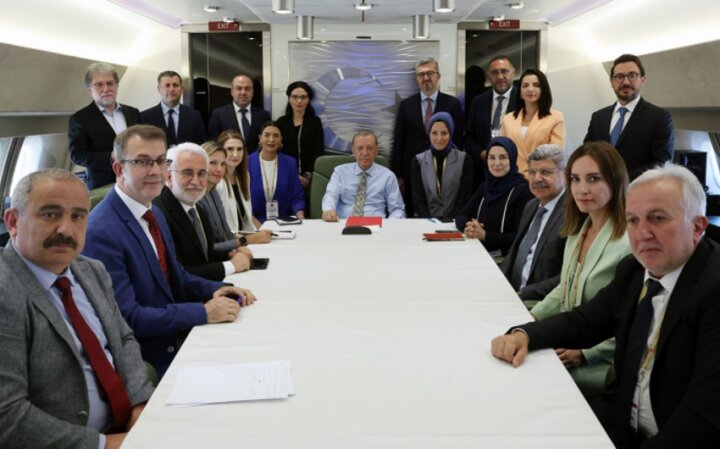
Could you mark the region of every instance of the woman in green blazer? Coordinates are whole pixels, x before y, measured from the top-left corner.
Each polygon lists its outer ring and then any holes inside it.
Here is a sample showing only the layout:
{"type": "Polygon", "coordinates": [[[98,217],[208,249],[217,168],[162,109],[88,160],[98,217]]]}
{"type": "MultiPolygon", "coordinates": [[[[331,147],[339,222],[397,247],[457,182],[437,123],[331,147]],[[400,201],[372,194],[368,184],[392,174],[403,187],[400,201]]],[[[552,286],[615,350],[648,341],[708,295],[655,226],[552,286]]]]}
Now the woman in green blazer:
{"type": "MultiPolygon", "coordinates": [[[[593,298],[599,290],[609,283],[620,260],[632,252],[626,235],[625,198],[628,182],[628,175],[623,160],[612,146],[604,142],[586,142],[570,156],[565,175],[572,194],[567,196],[565,224],[561,232],[567,239],[564,252],[560,283],[540,302],[531,309],[531,314],[538,320],[567,311],[593,298]]],[[[585,396],[597,395],[603,391],[607,372],[612,365],[615,346],[614,338],[585,350],[556,348],[556,352],[585,396]]]]}

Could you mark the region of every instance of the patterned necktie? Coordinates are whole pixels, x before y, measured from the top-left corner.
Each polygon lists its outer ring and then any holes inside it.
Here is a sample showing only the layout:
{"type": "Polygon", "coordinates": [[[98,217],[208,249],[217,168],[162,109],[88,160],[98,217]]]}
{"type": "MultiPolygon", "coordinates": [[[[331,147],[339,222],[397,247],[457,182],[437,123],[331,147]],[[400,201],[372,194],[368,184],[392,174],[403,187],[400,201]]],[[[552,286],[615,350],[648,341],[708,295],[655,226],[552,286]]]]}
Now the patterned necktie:
{"type": "Polygon", "coordinates": [[[424,126],[426,130],[426,132],[430,132],[427,130],[429,123],[431,116],[432,118],[433,110],[432,105],[433,101],[432,99],[428,97],[425,101],[427,102],[427,106],[425,111],[424,120],[424,126]]]}
{"type": "Polygon", "coordinates": [[[360,177],[355,200],[352,211],[352,216],[363,216],[364,212],[365,198],[367,182],[367,171],[362,171],[360,177]]]}
{"type": "MultiPolygon", "coordinates": [[[[241,108],[243,109],[240,109],[241,115],[241,121],[243,137],[247,143],[249,138],[250,128],[250,123],[246,115],[249,109],[245,108],[241,108]]],[[[256,149],[248,149],[248,151],[253,151],[256,149]]]]}
{"type": "Polygon", "coordinates": [[[526,234],[519,245],[513,265],[511,277],[511,283],[516,292],[522,288],[522,273],[526,262],[533,244],[535,243],[538,238],[543,216],[547,211],[547,209],[543,207],[539,207],[536,212],[526,234]]]}
{"type": "Polygon", "coordinates": [[[177,144],[176,130],[175,123],[173,116],[175,112],[173,109],[168,109],[167,133],[167,141],[168,147],[172,146],[177,144]]]}
{"type": "Polygon", "coordinates": [[[207,260],[208,254],[208,250],[206,237],[202,227],[202,225],[197,212],[196,208],[189,208],[188,212],[196,234],[199,240],[203,250],[203,255],[206,261],[207,260]]]}
{"type": "Polygon", "coordinates": [[[151,235],[156,247],[158,259],[165,278],[168,279],[168,272],[166,256],[166,250],[157,220],[152,210],[148,210],[142,217],[148,224],[151,235]]]}
{"type": "Polygon", "coordinates": [[[653,309],[652,298],[658,294],[663,288],[659,282],[652,279],[648,279],[644,294],[636,308],[634,317],[630,327],[627,342],[627,347],[623,359],[622,370],[619,374],[616,401],[617,410],[616,415],[619,419],[622,426],[620,429],[626,428],[630,422],[630,413],[642,357],[647,346],[648,335],[653,317],[653,309]]]}
{"type": "Polygon", "coordinates": [[[492,129],[496,130],[500,128],[501,119],[502,113],[503,108],[502,107],[505,97],[501,95],[496,98],[496,102],[497,102],[495,111],[493,117],[491,127],[492,125],[492,129]]]}
{"type": "Polygon", "coordinates": [[[625,115],[628,111],[628,109],[624,107],[620,107],[618,110],[620,116],[618,120],[612,130],[610,134],[610,142],[612,146],[616,146],[617,143],[622,132],[624,123],[625,115]]]}
{"type": "Polygon", "coordinates": [[[54,286],[60,291],[63,305],[91,366],[97,380],[109,403],[112,412],[115,429],[120,430],[124,429],[132,409],[127,393],[122,380],[108,359],[97,337],[81,314],[73,298],[69,279],[61,276],[55,281],[54,286]]]}

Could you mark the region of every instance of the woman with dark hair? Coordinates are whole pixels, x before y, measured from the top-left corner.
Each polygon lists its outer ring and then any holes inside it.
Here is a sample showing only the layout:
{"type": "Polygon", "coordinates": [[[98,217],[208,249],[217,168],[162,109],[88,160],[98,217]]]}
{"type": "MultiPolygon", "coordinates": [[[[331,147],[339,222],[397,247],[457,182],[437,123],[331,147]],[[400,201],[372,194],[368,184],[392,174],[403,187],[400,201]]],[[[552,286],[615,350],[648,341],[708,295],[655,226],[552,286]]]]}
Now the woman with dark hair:
{"type": "Polygon", "coordinates": [[[519,80],[520,94],[517,100],[514,112],[504,115],[501,126],[501,135],[511,138],[517,146],[518,152],[518,164],[520,172],[524,173],[527,168],[527,158],[530,152],[542,144],[555,144],[564,149],[565,127],[563,114],[559,111],[551,109],[552,103],[552,95],[548,81],[544,73],[539,70],[529,69],[524,71],[519,80]]]}
{"type": "Polygon", "coordinates": [[[526,204],[532,197],[527,180],[518,170],[517,161],[517,148],[511,139],[499,135],[489,142],[485,171],[485,180],[457,217],[455,221],[457,229],[463,231],[468,238],[478,238],[488,251],[495,255],[505,255],[515,238],[523,210],[526,204]]]}
{"type": "Polygon", "coordinates": [[[286,92],[288,99],[285,114],[276,121],[284,139],[284,144],[282,152],[293,157],[299,161],[298,174],[300,182],[304,189],[308,191],[315,161],[324,152],[324,134],[322,122],[315,112],[311,102],[315,96],[311,87],[305,81],[294,81],[287,87],[286,92]]]}
{"type": "Polygon", "coordinates": [[[459,151],[452,141],[454,129],[454,122],[451,115],[446,112],[437,112],[430,119],[428,125],[428,133],[432,147],[411,160],[412,197],[416,216],[423,218],[436,218],[450,222],[467,202],[472,194],[472,183],[473,165],[472,160],[465,152],[459,151]]]}
{"type": "Polygon", "coordinates": [[[248,156],[250,179],[250,189],[253,214],[262,224],[266,219],[281,216],[295,215],[299,218],[304,218],[305,199],[303,190],[297,175],[297,162],[295,158],[279,152],[283,144],[283,136],[277,122],[269,121],[262,125],[259,137],[259,150],[248,156]]]}
{"type": "MultiPolygon", "coordinates": [[[[565,170],[565,176],[571,195],[566,196],[565,222],[561,234],[567,237],[563,258],[560,282],[545,298],[531,309],[531,314],[539,320],[567,311],[593,298],[613,277],[617,263],[631,252],[626,230],[625,200],[628,183],[628,174],[623,160],[614,148],[606,142],[587,142],[579,147],[571,156],[565,170]]],[[[612,339],[585,350],[557,348],[556,352],[583,393],[588,397],[603,393],[606,375],[613,362],[615,343],[612,339]]]]}

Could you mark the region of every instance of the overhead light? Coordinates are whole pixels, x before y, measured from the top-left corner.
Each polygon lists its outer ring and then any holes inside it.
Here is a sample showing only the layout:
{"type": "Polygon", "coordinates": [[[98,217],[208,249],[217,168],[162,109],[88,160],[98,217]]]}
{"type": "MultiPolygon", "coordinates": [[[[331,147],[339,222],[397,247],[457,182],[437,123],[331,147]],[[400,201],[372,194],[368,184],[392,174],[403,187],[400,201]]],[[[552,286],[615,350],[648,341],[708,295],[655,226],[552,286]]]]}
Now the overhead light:
{"type": "Polygon", "coordinates": [[[428,39],[430,36],[430,15],[413,15],[413,39],[428,39]]]}
{"type": "Polygon", "coordinates": [[[272,0],[272,12],[278,14],[292,14],[294,11],[294,0],[272,0]]]}
{"type": "Polygon", "coordinates": [[[513,3],[509,3],[508,6],[512,9],[521,9],[525,7],[525,3],[523,2],[517,2],[513,3]]]}
{"type": "Polygon", "coordinates": [[[313,16],[297,16],[297,39],[302,40],[312,40],[313,38],[314,25],[313,20],[313,16]]]}
{"type": "Polygon", "coordinates": [[[361,0],[361,3],[355,4],[354,3],[354,8],[358,10],[365,11],[371,10],[372,9],[374,5],[371,3],[366,3],[365,0],[361,0]]]}
{"type": "Polygon", "coordinates": [[[503,15],[497,15],[499,16],[495,16],[489,17],[490,22],[491,21],[503,21],[505,20],[505,16],[503,15]]]}
{"type": "Polygon", "coordinates": [[[434,0],[433,4],[433,8],[434,12],[441,13],[449,13],[455,10],[455,0],[434,0]]]}
{"type": "Polygon", "coordinates": [[[210,13],[218,12],[221,8],[220,6],[209,5],[205,5],[203,8],[204,11],[210,13]]]}
{"type": "Polygon", "coordinates": [[[222,20],[223,22],[228,23],[233,23],[238,22],[240,21],[236,18],[230,17],[223,17],[222,20]]]}

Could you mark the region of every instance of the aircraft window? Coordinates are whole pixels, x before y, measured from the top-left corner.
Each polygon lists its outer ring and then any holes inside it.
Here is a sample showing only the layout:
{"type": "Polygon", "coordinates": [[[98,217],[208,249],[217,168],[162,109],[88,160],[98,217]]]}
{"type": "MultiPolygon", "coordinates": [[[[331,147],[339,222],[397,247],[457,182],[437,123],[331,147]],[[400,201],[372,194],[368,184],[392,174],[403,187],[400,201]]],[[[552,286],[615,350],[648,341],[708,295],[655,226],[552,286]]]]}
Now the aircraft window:
{"type": "Polygon", "coordinates": [[[62,168],[69,168],[70,164],[68,148],[67,135],[58,133],[45,135],[27,136],[22,139],[20,150],[16,163],[13,168],[12,177],[9,194],[11,195],[14,188],[18,181],[24,176],[34,171],[45,168],[57,167],[62,168]]]}

